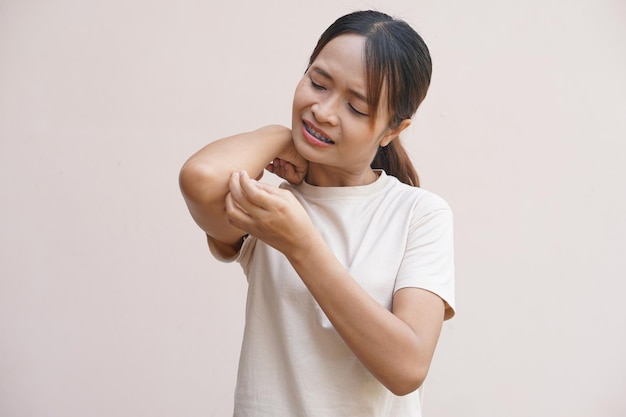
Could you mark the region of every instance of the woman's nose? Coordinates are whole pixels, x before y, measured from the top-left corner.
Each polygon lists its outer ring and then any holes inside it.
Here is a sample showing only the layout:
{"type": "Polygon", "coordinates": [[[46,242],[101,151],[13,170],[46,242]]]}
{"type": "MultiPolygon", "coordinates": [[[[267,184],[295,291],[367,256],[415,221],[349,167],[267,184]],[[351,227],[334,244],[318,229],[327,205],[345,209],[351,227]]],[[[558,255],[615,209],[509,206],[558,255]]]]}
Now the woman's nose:
{"type": "Polygon", "coordinates": [[[337,107],[337,100],[331,97],[327,98],[327,99],[319,101],[311,107],[312,112],[316,120],[321,123],[327,123],[333,125],[333,126],[338,124],[337,107]]]}

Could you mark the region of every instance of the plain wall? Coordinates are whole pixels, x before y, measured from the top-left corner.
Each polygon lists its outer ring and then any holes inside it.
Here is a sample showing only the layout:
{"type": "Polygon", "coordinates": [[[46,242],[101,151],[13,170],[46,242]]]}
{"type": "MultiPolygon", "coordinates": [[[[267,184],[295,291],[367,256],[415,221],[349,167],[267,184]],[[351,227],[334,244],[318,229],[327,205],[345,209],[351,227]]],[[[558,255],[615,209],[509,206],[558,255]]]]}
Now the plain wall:
{"type": "Polygon", "coordinates": [[[626,416],[626,313],[620,303],[626,288],[626,191],[626,3],[617,0],[439,1],[408,0],[291,2],[287,1],[241,2],[117,0],[107,1],[54,0],[40,1],[0,0],[0,417],[230,416],[247,286],[238,266],[218,263],[209,256],[203,235],[188,215],[177,185],[178,168],[190,154],[214,139],[270,123],[289,123],[292,92],[318,36],[336,17],[355,9],[378,8],[408,20],[425,38],[435,61],[432,88],[404,140],[420,172],[423,186],[445,197],[455,212],[458,315],[446,323],[425,389],[425,415],[431,417],[626,416]]]}

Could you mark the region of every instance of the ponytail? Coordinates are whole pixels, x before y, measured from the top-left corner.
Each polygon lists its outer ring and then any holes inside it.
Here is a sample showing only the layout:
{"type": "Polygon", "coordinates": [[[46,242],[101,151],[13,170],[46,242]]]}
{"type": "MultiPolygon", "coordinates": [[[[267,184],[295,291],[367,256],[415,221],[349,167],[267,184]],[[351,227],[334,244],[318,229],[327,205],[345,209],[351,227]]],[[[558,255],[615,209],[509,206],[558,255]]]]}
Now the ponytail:
{"type": "Polygon", "coordinates": [[[372,169],[382,169],[388,174],[397,178],[404,183],[412,186],[419,187],[419,177],[406,151],[400,142],[399,138],[392,140],[386,147],[379,147],[378,151],[370,165],[372,169]]]}

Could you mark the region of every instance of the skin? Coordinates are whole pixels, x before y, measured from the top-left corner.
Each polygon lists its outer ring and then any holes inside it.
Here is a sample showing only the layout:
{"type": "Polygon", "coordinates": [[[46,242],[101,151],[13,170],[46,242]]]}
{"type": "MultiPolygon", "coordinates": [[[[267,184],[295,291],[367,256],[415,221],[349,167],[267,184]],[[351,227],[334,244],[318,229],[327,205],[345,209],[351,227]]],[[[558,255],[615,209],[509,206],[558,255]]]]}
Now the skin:
{"type": "Polygon", "coordinates": [[[388,126],[390,117],[384,100],[372,127],[367,100],[364,48],[365,41],[363,37],[355,35],[344,35],[336,38],[326,45],[317,58],[308,69],[296,89],[294,96],[292,126],[294,145],[299,154],[309,161],[307,182],[321,186],[350,186],[368,184],[375,180],[376,176],[369,166],[380,145],[385,146],[398,136],[400,132],[410,125],[410,120],[405,120],[399,128],[391,130],[388,126]],[[329,145],[314,141],[307,129],[321,133],[335,143],[329,145]]]}
{"type": "Polygon", "coordinates": [[[386,146],[411,122],[407,119],[396,129],[388,129],[390,119],[385,99],[381,100],[377,118],[372,125],[368,115],[367,102],[362,99],[367,94],[363,50],[364,38],[354,35],[342,35],[328,43],[297,86],[294,96],[292,129],[274,125],[215,141],[200,150],[185,163],[180,174],[181,189],[193,218],[207,234],[208,238],[223,255],[233,255],[240,249],[243,235],[250,234],[272,246],[284,254],[345,342],[368,370],[393,393],[401,396],[419,388],[427,375],[444,319],[445,304],[437,295],[418,288],[403,288],[394,294],[392,311],[385,309],[364,291],[336,258],[319,234],[303,208],[290,192],[258,181],[265,168],[293,183],[300,183],[306,176],[307,182],[320,186],[354,186],[372,183],[377,177],[369,165],[379,146],[386,146]],[[311,129],[331,140],[330,144],[314,139],[311,129]]]}

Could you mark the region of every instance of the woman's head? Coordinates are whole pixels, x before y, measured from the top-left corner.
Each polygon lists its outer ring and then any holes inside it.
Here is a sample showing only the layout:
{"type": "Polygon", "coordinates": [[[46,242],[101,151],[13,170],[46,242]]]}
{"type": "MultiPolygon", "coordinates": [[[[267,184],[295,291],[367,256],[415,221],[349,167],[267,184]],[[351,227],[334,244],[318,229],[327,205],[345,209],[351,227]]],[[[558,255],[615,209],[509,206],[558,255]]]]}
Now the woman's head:
{"type": "MultiPolygon", "coordinates": [[[[380,110],[379,103],[387,102],[388,128],[400,131],[410,124],[410,120],[425,97],[430,84],[432,69],[431,57],[427,46],[422,38],[413,28],[403,21],[377,11],[357,11],[341,17],[328,27],[320,37],[309,60],[310,67],[327,44],[339,36],[352,34],[362,36],[365,40],[364,50],[366,74],[367,94],[371,122],[376,121],[376,113],[380,110]],[[386,97],[381,96],[386,93],[386,97]]],[[[399,140],[393,140],[387,144],[380,146],[370,166],[375,169],[381,169],[410,185],[419,186],[419,178],[408,155],[399,140]]]]}
{"type": "Polygon", "coordinates": [[[422,38],[404,21],[395,19],[384,13],[373,11],[358,11],[341,17],[334,22],[321,36],[309,60],[309,66],[313,63],[326,44],[340,35],[355,34],[365,37],[365,56],[368,87],[369,108],[376,112],[383,91],[387,92],[388,111],[391,116],[390,128],[396,128],[403,120],[411,118],[426,95],[431,80],[432,64],[428,49],[422,38]]]}

